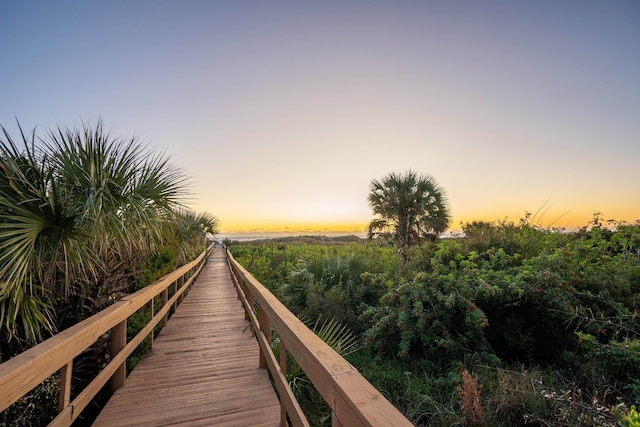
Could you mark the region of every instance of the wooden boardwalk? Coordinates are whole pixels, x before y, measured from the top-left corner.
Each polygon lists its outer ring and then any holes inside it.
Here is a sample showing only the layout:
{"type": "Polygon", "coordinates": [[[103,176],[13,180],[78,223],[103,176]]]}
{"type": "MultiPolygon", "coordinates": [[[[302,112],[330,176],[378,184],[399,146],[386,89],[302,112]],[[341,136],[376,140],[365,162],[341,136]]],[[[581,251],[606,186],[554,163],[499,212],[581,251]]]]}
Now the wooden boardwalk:
{"type": "Polygon", "coordinates": [[[100,426],[280,426],[280,404],[265,369],[259,369],[259,347],[244,316],[244,312],[232,282],[223,251],[218,249],[210,257],[195,284],[154,342],[152,352],[134,368],[123,387],[114,394],[93,425],[100,426]]]}

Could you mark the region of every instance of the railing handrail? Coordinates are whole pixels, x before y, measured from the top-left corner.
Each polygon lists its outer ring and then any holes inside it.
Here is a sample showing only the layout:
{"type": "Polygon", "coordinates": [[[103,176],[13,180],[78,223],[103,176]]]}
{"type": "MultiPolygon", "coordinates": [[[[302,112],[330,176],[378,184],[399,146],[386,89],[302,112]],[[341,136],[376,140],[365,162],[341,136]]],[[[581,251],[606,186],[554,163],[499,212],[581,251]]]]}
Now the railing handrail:
{"type": "Polygon", "coordinates": [[[261,347],[261,359],[269,369],[276,383],[283,407],[281,425],[285,426],[287,414],[293,426],[308,424],[299,413],[299,406],[290,402],[291,391],[285,381],[286,355],[285,348],[294,358],[331,409],[333,426],[392,426],[397,427],[414,425],[376,389],[350,364],[315,334],[280,302],[275,296],[236,261],[231,253],[227,250],[228,262],[235,282],[261,347]],[[276,363],[270,346],[271,327],[279,334],[281,347],[280,364],[276,363]],[[258,306],[258,316],[254,315],[255,301],[258,306]]]}
{"type": "Polygon", "coordinates": [[[0,413],[56,372],[62,369],[59,414],[49,425],[70,425],[105,384],[111,380],[113,390],[123,385],[126,374],[126,359],[145,338],[154,331],[155,326],[167,318],[170,308],[179,303],[184,293],[197,277],[213,247],[211,246],[195,259],[140,290],[123,298],[100,312],[76,324],[1,364],[0,369],[0,413]],[[73,359],[96,342],[97,338],[111,330],[111,358],[109,363],[88,386],[70,402],[70,384],[73,359]],[[128,318],[141,308],[151,303],[151,319],[143,329],[127,343],[126,338],[126,323],[128,318]],[[158,295],[162,296],[162,306],[156,312],[153,307],[154,300],[158,295]],[[168,289],[175,284],[175,291],[172,297],[168,299],[168,289]]]}

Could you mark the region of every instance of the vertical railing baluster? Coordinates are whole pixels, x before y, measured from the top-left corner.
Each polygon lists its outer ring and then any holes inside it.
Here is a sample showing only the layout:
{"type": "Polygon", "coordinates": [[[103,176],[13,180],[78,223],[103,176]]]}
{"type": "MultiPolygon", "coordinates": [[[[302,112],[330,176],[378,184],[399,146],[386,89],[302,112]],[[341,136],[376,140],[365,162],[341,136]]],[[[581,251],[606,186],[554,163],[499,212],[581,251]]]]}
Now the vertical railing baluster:
{"type": "MultiPolygon", "coordinates": [[[[252,294],[250,290],[246,287],[245,286],[244,290],[248,305],[248,306],[245,311],[245,320],[249,320],[250,322],[250,317],[248,313],[248,310],[254,311],[254,299],[252,294]]],[[[252,336],[254,332],[252,327],[252,336]]]]}
{"type": "Polygon", "coordinates": [[[73,360],[72,360],[61,368],[60,388],[59,399],[59,403],[58,408],[60,412],[66,408],[70,404],[71,382],[72,378],[73,360]]]}
{"type": "MultiPolygon", "coordinates": [[[[176,291],[177,293],[179,289],[181,289],[184,284],[185,280],[184,279],[184,275],[178,278],[176,282],[176,291]]],[[[184,295],[181,291],[180,294],[177,300],[177,305],[181,304],[183,299],[184,295]]]]}
{"type": "MultiPolygon", "coordinates": [[[[178,281],[177,279],[174,283],[174,294],[175,296],[178,292],[178,281]]],[[[178,300],[176,299],[173,304],[173,311],[174,313],[177,308],[178,302],[178,300]]]]}
{"type": "MultiPolygon", "coordinates": [[[[150,301],[150,319],[151,321],[154,317],[154,309],[155,297],[152,297],[150,301]]],[[[152,329],[150,333],[151,341],[151,348],[153,348],[154,338],[154,329],[152,329]]]]}
{"type": "MultiPolygon", "coordinates": [[[[168,294],[168,287],[163,290],[163,291],[161,295],[162,307],[163,307],[167,304],[169,299],[168,294]]],[[[163,319],[161,323],[163,328],[166,326],[168,319],[169,310],[163,317],[163,319]]]]}
{"type": "MultiPolygon", "coordinates": [[[[266,312],[264,310],[262,306],[259,306],[258,311],[258,319],[260,326],[260,330],[266,338],[269,345],[271,344],[271,335],[272,337],[271,328],[271,324],[266,312]]],[[[260,348],[260,355],[259,364],[260,368],[267,368],[267,363],[266,356],[261,346],[260,348]]],[[[264,350],[269,351],[270,349],[264,350]]]]}
{"type": "MultiPolygon", "coordinates": [[[[126,345],[127,335],[127,319],[125,319],[111,329],[111,335],[110,354],[112,360],[122,348],[126,345]]],[[[116,370],[111,378],[110,383],[111,390],[114,391],[122,387],[126,380],[126,359],[116,370]]]]}
{"type": "MultiPolygon", "coordinates": [[[[281,337],[280,339],[280,356],[279,354],[280,369],[284,377],[286,378],[287,366],[287,355],[286,346],[281,337]]],[[[285,404],[283,399],[280,399],[281,405],[281,427],[288,427],[287,418],[287,413],[285,404]]]]}

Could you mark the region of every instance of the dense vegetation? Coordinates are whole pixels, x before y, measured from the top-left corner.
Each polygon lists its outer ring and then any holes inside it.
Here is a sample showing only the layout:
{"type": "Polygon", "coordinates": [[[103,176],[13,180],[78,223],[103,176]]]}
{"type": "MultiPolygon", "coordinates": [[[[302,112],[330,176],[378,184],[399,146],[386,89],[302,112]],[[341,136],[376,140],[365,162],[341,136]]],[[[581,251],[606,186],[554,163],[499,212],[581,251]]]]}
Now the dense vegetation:
{"type": "Polygon", "coordinates": [[[430,241],[408,248],[405,261],[389,240],[305,243],[274,241],[240,243],[227,241],[234,256],[297,315],[314,322],[320,319],[337,319],[360,338],[361,348],[346,357],[416,425],[637,425],[638,417],[633,407],[640,399],[640,222],[629,224],[612,222],[605,224],[596,216],[591,224],[575,232],[542,229],[531,224],[528,217],[516,224],[511,222],[476,222],[465,224],[461,237],[430,241]]]}
{"type": "MultiPolygon", "coordinates": [[[[43,136],[21,134],[18,142],[3,128],[0,138],[0,363],[66,328],[100,311],[126,294],[140,289],[204,251],[206,233],[217,233],[217,219],[208,213],[196,214],[185,208],[184,201],[189,192],[186,177],[181,170],[174,167],[165,156],[150,151],[136,139],[116,138],[104,131],[99,121],[95,126],[86,125],[81,129],[60,128],[43,136]]],[[[51,378],[0,415],[0,425],[46,425],[56,412],[59,384],[51,378]]],[[[74,361],[72,395],[76,394],[103,367],[110,340],[107,334],[74,361]]],[[[133,336],[149,313],[142,310],[130,319],[128,333],[133,336]]]]}

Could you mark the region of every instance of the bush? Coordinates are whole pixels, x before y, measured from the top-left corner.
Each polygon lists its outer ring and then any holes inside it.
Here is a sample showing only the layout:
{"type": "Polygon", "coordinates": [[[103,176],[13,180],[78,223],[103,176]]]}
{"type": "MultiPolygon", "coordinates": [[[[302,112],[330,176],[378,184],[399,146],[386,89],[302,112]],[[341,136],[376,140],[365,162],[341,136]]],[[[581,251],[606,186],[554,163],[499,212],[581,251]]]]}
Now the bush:
{"type": "Polygon", "coordinates": [[[598,221],[575,233],[562,233],[533,226],[526,219],[517,225],[506,222],[469,224],[464,237],[424,243],[407,250],[408,261],[400,271],[395,248],[372,243],[322,246],[262,244],[266,249],[255,249],[245,258],[266,274],[277,271],[287,284],[290,306],[321,316],[352,318],[365,308],[358,321],[368,348],[347,357],[356,368],[416,425],[487,425],[496,426],[531,425],[632,425],[622,420],[634,416],[630,406],[640,398],[640,349],[637,345],[640,327],[636,308],[640,302],[640,224],[616,224],[618,231],[606,230],[598,221]],[[336,262],[351,255],[358,255],[364,264],[366,273],[339,275],[336,262]],[[299,281],[288,274],[302,260],[319,260],[316,274],[299,281]],[[368,300],[356,291],[371,287],[385,293],[381,301],[368,300]],[[328,279],[342,276],[340,287],[328,279]],[[465,368],[469,376],[463,379],[461,367],[465,368]]]}
{"type": "Polygon", "coordinates": [[[367,346],[372,347],[389,356],[426,360],[435,366],[446,368],[464,360],[465,355],[480,352],[486,352],[488,348],[484,336],[484,330],[488,324],[486,316],[474,303],[455,290],[449,289],[448,283],[436,275],[419,274],[413,281],[399,285],[384,295],[378,306],[368,309],[362,316],[374,325],[365,334],[367,346]]]}
{"type": "Polygon", "coordinates": [[[383,286],[379,281],[371,280],[371,274],[365,273],[367,266],[360,257],[351,254],[344,256],[333,255],[326,257],[315,257],[309,260],[301,261],[298,268],[292,271],[289,282],[283,287],[284,303],[295,313],[315,321],[319,319],[334,319],[346,325],[355,332],[360,333],[364,331],[365,327],[359,319],[360,314],[369,306],[377,303],[384,290],[383,286]]]}

